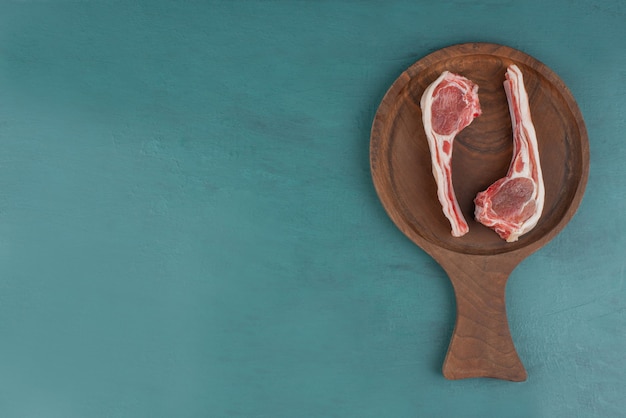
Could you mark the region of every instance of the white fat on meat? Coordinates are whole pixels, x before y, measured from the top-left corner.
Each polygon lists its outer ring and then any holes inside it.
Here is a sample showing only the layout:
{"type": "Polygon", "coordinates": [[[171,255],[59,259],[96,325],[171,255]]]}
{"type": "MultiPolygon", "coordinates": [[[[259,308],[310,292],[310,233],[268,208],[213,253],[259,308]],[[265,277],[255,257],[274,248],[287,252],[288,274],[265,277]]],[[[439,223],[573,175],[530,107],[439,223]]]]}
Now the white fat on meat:
{"type": "Polygon", "coordinates": [[[509,242],[517,241],[520,236],[528,232],[536,226],[543,210],[545,193],[536,134],[531,117],[528,95],[525,89],[522,73],[516,65],[511,65],[507,70],[504,86],[509,106],[513,130],[513,157],[507,175],[503,178],[499,179],[483,192],[478,193],[475,199],[475,218],[482,224],[495,230],[501,238],[509,242]]]}
{"type": "Polygon", "coordinates": [[[444,71],[434,82],[427,87],[421,98],[420,105],[422,112],[423,123],[431,155],[433,175],[437,186],[437,194],[444,214],[449,221],[452,229],[452,236],[459,237],[465,235],[469,228],[460,208],[453,188],[451,162],[454,138],[477,117],[481,115],[481,110],[478,98],[478,86],[467,78],[450,72],[444,71]]]}

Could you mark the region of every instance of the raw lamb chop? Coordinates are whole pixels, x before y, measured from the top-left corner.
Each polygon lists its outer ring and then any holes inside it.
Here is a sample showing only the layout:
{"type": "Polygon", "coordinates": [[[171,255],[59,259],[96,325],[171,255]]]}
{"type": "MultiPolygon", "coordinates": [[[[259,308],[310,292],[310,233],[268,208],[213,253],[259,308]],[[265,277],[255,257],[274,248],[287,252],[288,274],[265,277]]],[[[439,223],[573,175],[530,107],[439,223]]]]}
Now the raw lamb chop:
{"type": "Polygon", "coordinates": [[[495,230],[499,236],[509,242],[514,242],[522,235],[531,230],[537,223],[543,210],[545,193],[535,130],[531,118],[528,98],[524,85],[522,73],[516,65],[511,65],[507,71],[504,86],[509,106],[513,129],[513,158],[506,177],[498,180],[483,192],[478,193],[475,199],[475,217],[477,221],[495,230]]]}
{"type": "Polygon", "coordinates": [[[431,154],[433,174],[437,185],[438,198],[442,206],[443,212],[451,224],[453,236],[460,237],[467,233],[469,229],[458,204],[452,182],[451,161],[454,137],[472,122],[474,118],[480,116],[481,110],[477,93],[479,87],[467,78],[445,71],[423,92],[420,104],[422,111],[423,122],[431,154]]]}

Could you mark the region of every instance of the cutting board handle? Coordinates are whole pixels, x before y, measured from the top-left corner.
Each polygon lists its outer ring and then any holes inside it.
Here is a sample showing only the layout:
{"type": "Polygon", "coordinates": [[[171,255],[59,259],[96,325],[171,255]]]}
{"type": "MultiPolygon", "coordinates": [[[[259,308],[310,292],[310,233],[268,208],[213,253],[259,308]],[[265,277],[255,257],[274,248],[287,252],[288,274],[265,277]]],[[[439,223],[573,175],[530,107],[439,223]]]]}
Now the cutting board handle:
{"type": "Polygon", "coordinates": [[[508,276],[518,263],[513,258],[459,254],[454,257],[448,257],[442,265],[448,274],[453,284],[457,305],[456,323],[443,367],[443,375],[449,379],[458,379],[480,377],[487,377],[515,381],[526,381],[527,374],[514,346],[508,324],[505,303],[505,289],[508,276]]]}

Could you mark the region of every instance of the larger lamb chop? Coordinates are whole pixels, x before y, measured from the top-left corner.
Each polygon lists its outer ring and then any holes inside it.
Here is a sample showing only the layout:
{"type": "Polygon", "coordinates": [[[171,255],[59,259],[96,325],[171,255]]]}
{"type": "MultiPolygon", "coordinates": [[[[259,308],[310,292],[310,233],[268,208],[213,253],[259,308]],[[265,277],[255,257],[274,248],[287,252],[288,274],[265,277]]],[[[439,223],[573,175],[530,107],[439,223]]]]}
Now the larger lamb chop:
{"type": "Polygon", "coordinates": [[[433,174],[437,185],[437,195],[442,206],[443,212],[451,224],[453,236],[459,237],[467,233],[469,229],[458,204],[454,190],[452,180],[451,161],[454,137],[481,114],[481,110],[477,93],[479,87],[467,78],[445,71],[431,84],[427,87],[421,98],[422,119],[431,154],[433,174]]]}
{"type": "Polygon", "coordinates": [[[513,157],[507,175],[497,181],[484,191],[477,194],[475,201],[476,206],[475,213],[476,220],[496,231],[500,237],[509,242],[513,242],[536,226],[543,210],[545,193],[535,130],[531,118],[528,97],[525,88],[521,71],[516,65],[511,65],[507,70],[504,86],[509,106],[513,129],[513,157]]]}

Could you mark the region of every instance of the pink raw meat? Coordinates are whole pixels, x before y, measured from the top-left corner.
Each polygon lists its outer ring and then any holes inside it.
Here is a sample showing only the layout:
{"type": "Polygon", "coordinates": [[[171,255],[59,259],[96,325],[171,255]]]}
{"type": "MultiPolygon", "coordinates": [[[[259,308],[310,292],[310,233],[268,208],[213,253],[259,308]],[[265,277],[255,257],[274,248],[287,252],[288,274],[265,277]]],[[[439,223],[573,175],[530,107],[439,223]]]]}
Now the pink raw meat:
{"type": "Polygon", "coordinates": [[[506,177],[499,179],[483,192],[478,193],[475,199],[475,217],[477,221],[495,230],[499,236],[509,242],[513,242],[536,226],[543,210],[545,191],[539,157],[537,139],[531,117],[528,97],[524,85],[522,73],[516,65],[511,65],[507,71],[504,86],[509,106],[513,129],[513,157],[506,177]]]}
{"type": "Polygon", "coordinates": [[[467,78],[445,71],[431,84],[427,87],[421,98],[422,119],[431,154],[433,175],[436,181],[438,198],[442,206],[443,212],[451,224],[453,236],[460,237],[467,233],[469,229],[458,204],[452,182],[451,161],[454,137],[472,122],[474,118],[480,116],[481,110],[477,93],[479,87],[467,78]]]}

